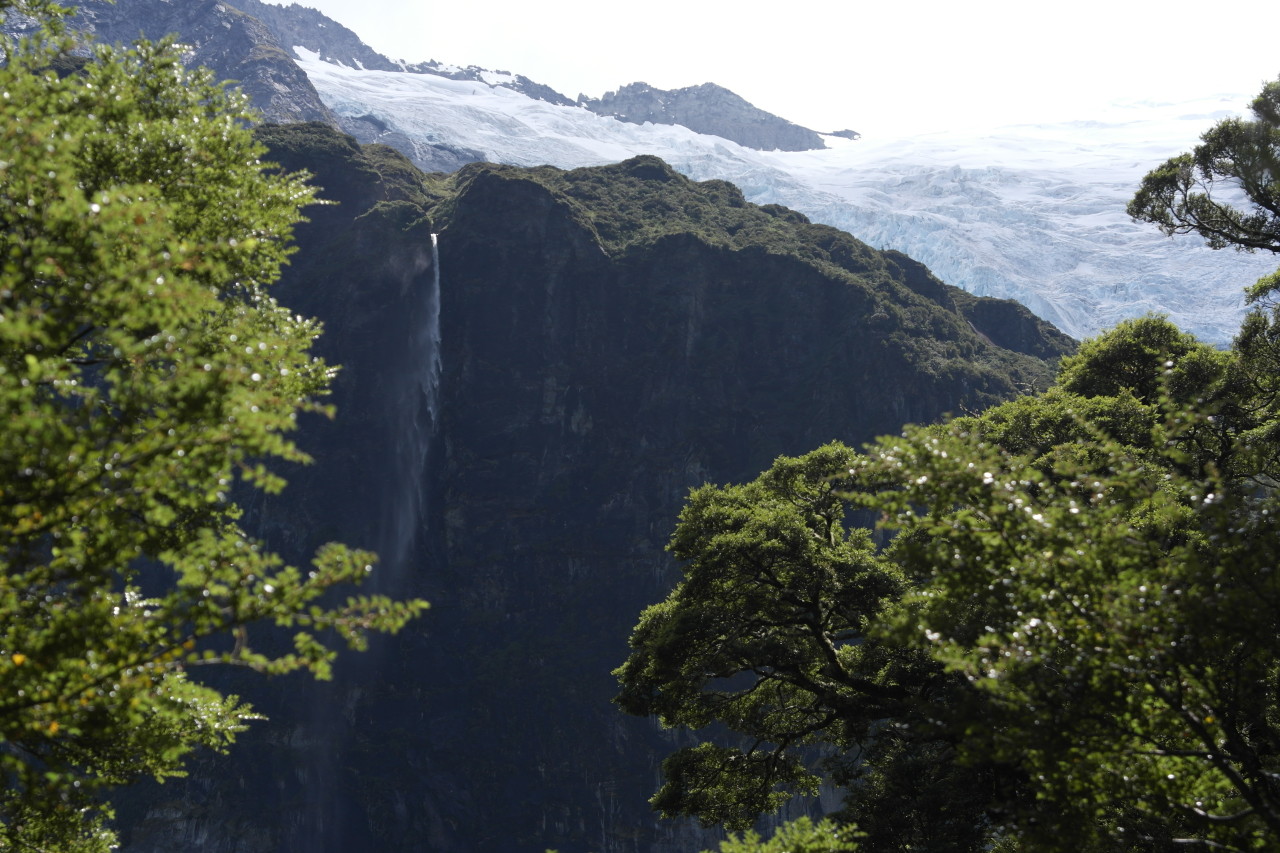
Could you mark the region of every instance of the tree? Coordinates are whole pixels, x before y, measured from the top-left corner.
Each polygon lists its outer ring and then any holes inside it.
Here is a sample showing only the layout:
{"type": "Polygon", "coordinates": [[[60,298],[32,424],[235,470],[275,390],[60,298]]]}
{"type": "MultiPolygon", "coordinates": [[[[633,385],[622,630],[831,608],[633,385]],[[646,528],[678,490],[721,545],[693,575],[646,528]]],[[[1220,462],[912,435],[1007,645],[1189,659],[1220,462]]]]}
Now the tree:
{"type": "Polygon", "coordinates": [[[845,853],[856,850],[858,834],[852,828],[827,820],[814,823],[807,818],[801,817],[780,827],[768,840],[764,840],[756,833],[748,831],[737,837],[731,837],[719,845],[719,853],[845,853]]]}
{"type": "MultiPolygon", "coordinates": [[[[1202,136],[1202,142],[1190,152],[1176,156],[1148,174],[1127,209],[1132,218],[1155,223],[1166,234],[1197,233],[1213,248],[1231,247],[1243,251],[1280,252],[1280,80],[1266,84],[1251,104],[1253,120],[1234,118],[1222,120],[1202,136]],[[1241,192],[1245,203],[1240,205],[1241,192]]],[[[1263,278],[1249,293],[1254,300],[1280,289],[1280,272],[1263,278]]]]}
{"type": "Polygon", "coordinates": [[[753,485],[696,489],[682,514],[670,549],[686,561],[686,578],[665,602],[646,611],[632,640],[636,651],[620,670],[622,708],[698,731],[717,724],[747,738],[741,747],[708,740],[669,758],[657,807],[739,827],[814,780],[774,770],[787,765],[847,786],[843,818],[867,834],[870,849],[995,849],[1162,850],[1181,843],[1247,851],[1280,841],[1280,587],[1276,498],[1258,479],[1274,457],[1275,397],[1259,381],[1276,359],[1274,318],[1258,320],[1233,353],[1216,352],[1156,317],[1127,322],[1066,358],[1056,387],[970,417],[880,440],[861,455],[829,447],[797,460],[781,459],[753,485]],[[897,535],[878,551],[860,531],[830,536],[830,522],[863,510],[897,535]],[[817,501],[822,512],[796,511],[817,501]]]}
{"type": "Polygon", "coordinates": [[[860,456],[842,445],[831,444],[798,458],[781,457],[753,483],[693,490],[668,548],[685,562],[685,578],[664,601],[645,610],[631,640],[635,653],[616,671],[623,688],[616,701],[628,713],[657,716],[664,725],[699,730],[715,724],[733,734],[679,750],[663,763],[665,782],[651,802],[667,816],[692,815],[707,823],[742,830],[798,793],[814,793],[821,778],[859,787],[864,795],[846,816],[866,832],[871,850],[912,842],[920,849],[952,850],[980,844],[984,798],[968,796],[999,783],[987,765],[958,766],[951,734],[933,724],[933,706],[953,702],[966,687],[925,654],[900,642],[879,642],[869,630],[911,585],[898,565],[877,552],[866,529],[848,529],[850,471],[860,456]]]}
{"type": "Polygon", "coordinates": [[[308,458],[289,438],[300,414],[329,412],[320,402],[334,370],[308,353],[320,327],[277,304],[267,292],[289,254],[292,227],[314,195],[300,175],[280,175],[258,160],[265,150],[253,141],[243,97],[214,84],[207,72],[185,70],[174,45],[141,45],[131,50],[98,48],[80,71],[58,76],[68,45],[60,9],[47,0],[0,0],[0,13],[33,15],[41,25],[30,39],[3,42],[6,61],[0,76],[0,503],[0,849],[106,850],[112,842],[103,792],[137,778],[178,775],[184,754],[199,746],[223,749],[254,715],[248,706],[188,677],[197,667],[221,662],[273,673],[302,669],[327,678],[336,640],[361,648],[368,632],[396,630],[426,605],[360,596],[335,605],[317,601],[328,589],[365,577],[375,557],[334,544],[323,547],[308,572],[287,565],[241,529],[233,489],[279,490],[284,483],[267,468],[271,459],[304,463],[308,458]],[[294,630],[292,650],[270,638],[268,652],[251,643],[246,629],[257,622],[294,630]]]}
{"type": "Polygon", "coordinates": [[[716,719],[748,739],[745,747],[721,747],[708,743],[681,750],[664,764],[667,781],[653,803],[666,814],[690,813],[735,829],[749,827],[758,814],[776,809],[795,790],[814,793],[818,778],[795,753],[797,748],[821,741],[845,750],[866,739],[873,722],[896,713],[907,693],[881,671],[892,664],[870,646],[850,644],[887,599],[897,596],[903,583],[890,566],[876,558],[867,531],[844,529],[845,508],[832,477],[849,468],[855,454],[834,443],[798,459],[780,459],[754,483],[722,488],[707,486],[692,492],[668,549],[688,562],[684,580],[666,601],[644,611],[632,641],[638,651],[616,672],[624,687],[617,701],[629,713],[658,715],[664,724],[701,728],[716,719]]]}
{"type": "MultiPolygon", "coordinates": [[[[817,589],[819,613],[850,614],[823,635],[778,607],[796,596],[792,579],[776,584],[770,596],[745,594],[775,562],[780,546],[816,532],[803,516],[769,511],[771,470],[752,486],[694,492],[671,546],[686,561],[686,581],[641,619],[628,662],[619,671],[624,709],[702,731],[708,742],[674,755],[655,803],[668,811],[745,824],[749,807],[728,815],[720,802],[773,807],[791,790],[812,789],[813,775],[770,773],[773,766],[801,767],[795,729],[754,723],[807,716],[820,723],[802,731],[827,754],[817,769],[849,790],[841,821],[856,823],[874,849],[921,849],[933,835],[928,820],[948,807],[929,800],[941,772],[954,784],[944,799],[967,830],[949,849],[1162,850],[1183,846],[1244,851],[1280,846],[1280,500],[1280,311],[1257,303],[1280,288],[1280,272],[1252,287],[1253,309],[1229,353],[1203,346],[1159,317],[1128,321],[1065,358],[1054,388],[945,425],[909,428],[827,468],[809,487],[823,493],[828,518],[866,512],[895,536],[880,550],[863,543],[856,561],[823,559],[829,575],[817,589]],[[897,581],[835,604],[844,582],[869,574],[897,581]],[[715,745],[712,722],[749,737],[746,748],[715,745]],[[818,691],[795,677],[815,670],[843,689],[818,691]],[[753,755],[790,758],[743,775],[753,755]],[[761,695],[778,697],[769,715],[737,713],[764,704],[761,695]],[[735,508],[717,515],[700,509],[714,499],[735,508]],[[781,523],[744,525],[760,509],[781,523]]],[[[1220,121],[1193,152],[1170,160],[1145,178],[1128,212],[1171,233],[1199,233],[1211,246],[1280,252],[1280,86],[1269,83],[1252,105],[1254,119],[1220,121]]],[[[812,554],[791,547],[785,578],[808,578],[812,554]]],[[[775,470],[804,466],[806,458],[775,462],[775,470]]]]}
{"type": "MultiPolygon", "coordinates": [[[[980,424],[957,423],[944,430],[910,430],[902,440],[881,440],[859,471],[891,487],[854,500],[882,511],[900,532],[895,556],[921,583],[882,624],[881,631],[960,672],[981,696],[982,718],[968,716],[963,757],[1019,766],[1038,807],[1013,813],[1004,827],[1032,848],[1165,849],[1177,842],[1244,851],[1278,843],[1280,832],[1277,666],[1280,662],[1280,584],[1274,576],[1277,536],[1275,499],[1216,463],[1224,448],[1202,453],[1198,432],[1214,429],[1213,415],[1192,412],[1164,397],[1150,406],[1149,433],[1140,442],[1120,439],[1083,420],[1077,431],[1088,438],[1012,453],[992,441],[980,424]]],[[[1230,431],[1226,456],[1249,455],[1247,433],[1230,431]]]]}

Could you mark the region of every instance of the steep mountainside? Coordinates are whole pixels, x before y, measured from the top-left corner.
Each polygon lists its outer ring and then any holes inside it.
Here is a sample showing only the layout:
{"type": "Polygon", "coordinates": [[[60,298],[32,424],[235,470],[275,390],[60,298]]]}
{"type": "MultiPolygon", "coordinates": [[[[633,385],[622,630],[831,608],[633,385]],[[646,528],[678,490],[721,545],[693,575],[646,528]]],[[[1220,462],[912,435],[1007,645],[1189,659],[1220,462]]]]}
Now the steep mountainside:
{"type": "Polygon", "coordinates": [[[699,133],[723,137],[746,147],[761,150],[799,151],[825,148],[820,134],[757,108],[733,92],[712,83],[672,90],[661,90],[639,81],[607,93],[598,100],[579,95],[578,103],[599,115],[611,116],[627,122],[683,125],[699,133]]]}
{"type": "Polygon", "coordinates": [[[272,718],[243,737],[229,758],[201,757],[189,778],[131,794],[120,811],[130,853],[256,853],[260,851],[686,851],[710,845],[694,826],[656,821],[646,804],[669,735],[615,711],[610,670],[625,656],[627,635],[640,609],[663,596],[677,576],[663,546],[689,487],[752,477],[779,454],[800,452],[835,437],[856,443],[911,421],[981,406],[1042,380],[1070,342],[1018,306],[961,295],[903,256],[887,255],[780,206],[756,207],[726,182],[693,183],[654,157],[571,171],[472,164],[451,176],[423,176],[391,148],[358,145],[318,124],[263,129],[275,157],[289,169],[308,168],[340,205],[315,209],[277,296],[287,305],[325,320],[322,354],[343,366],[336,389],[337,421],[304,423],[300,442],[317,464],[291,473],[286,493],[251,506],[254,522],[269,544],[295,560],[332,537],[382,553],[376,582],[382,591],[426,596],[434,606],[410,631],[342,664],[333,684],[241,681],[234,673],[218,675],[272,718]]]}
{"type": "Polygon", "coordinates": [[[1127,317],[1161,312],[1205,340],[1223,345],[1233,336],[1243,315],[1242,289],[1275,267],[1264,257],[1211,251],[1193,237],[1166,239],[1153,228],[1130,221],[1123,208],[1146,169],[1193,144],[1207,125],[1244,104],[1224,100],[1170,105],[1130,104],[1077,122],[849,142],[829,135],[830,148],[810,151],[756,151],[674,125],[632,124],[599,116],[519,75],[431,63],[405,67],[371,51],[344,27],[301,5],[281,7],[250,0],[234,5],[206,0],[180,4],[151,0],[87,1],[84,5],[103,22],[121,19],[115,38],[178,29],[224,75],[243,80],[271,121],[316,116],[329,105],[343,128],[361,141],[391,144],[424,169],[450,171],[479,160],[527,165],[551,164],[565,168],[614,162],[643,153],[656,154],[693,179],[721,178],[736,183],[753,203],[782,203],[870,242],[917,257],[949,282],[976,294],[1015,299],[1075,337],[1091,336],[1127,317]],[[275,38],[242,38],[250,20],[233,12],[240,7],[255,9],[274,28],[275,38]],[[302,82],[280,46],[296,52],[310,82],[302,82]],[[314,84],[324,104],[304,93],[314,84]]]}
{"type": "Polygon", "coordinates": [[[320,100],[315,89],[268,27],[257,19],[220,0],[185,0],[175,3],[168,0],[130,0],[114,3],[103,0],[87,0],[74,4],[79,12],[72,24],[104,42],[128,44],[140,35],[153,40],[175,33],[192,48],[189,64],[208,66],[222,79],[237,81],[269,122],[320,121],[336,124],[336,118],[320,100]]]}
{"type": "MultiPolygon", "coordinates": [[[[520,74],[430,61],[409,64],[386,57],[364,44],[354,32],[314,9],[294,3],[282,6],[257,0],[198,0],[178,5],[165,0],[88,0],[81,4],[80,26],[105,42],[127,41],[141,33],[152,39],[174,32],[194,46],[193,61],[211,67],[223,78],[238,81],[270,122],[320,120],[336,122],[292,60],[298,54],[351,69],[427,75],[455,81],[472,81],[518,93],[548,104],[571,107],[575,101],[520,74]]],[[[763,150],[805,150],[825,147],[820,135],[759,109],[728,90],[711,83],[665,92],[637,82],[597,99],[579,98],[579,103],[593,112],[636,123],[677,124],[763,150]]],[[[363,141],[391,143],[425,168],[450,170],[484,158],[480,151],[440,140],[413,140],[370,115],[343,115],[342,128],[363,141]]]]}

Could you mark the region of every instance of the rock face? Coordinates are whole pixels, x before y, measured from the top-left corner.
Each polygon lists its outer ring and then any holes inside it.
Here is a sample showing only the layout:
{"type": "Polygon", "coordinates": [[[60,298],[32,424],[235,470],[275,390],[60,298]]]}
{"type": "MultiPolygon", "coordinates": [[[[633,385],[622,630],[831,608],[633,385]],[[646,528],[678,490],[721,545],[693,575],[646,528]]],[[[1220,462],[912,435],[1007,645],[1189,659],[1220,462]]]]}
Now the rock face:
{"type": "Polygon", "coordinates": [[[368,113],[358,116],[339,116],[339,127],[362,144],[380,144],[390,146],[405,155],[417,167],[428,172],[453,172],[465,164],[483,161],[487,158],[482,151],[461,146],[414,137],[393,128],[373,114],[368,113]]]}
{"type": "Polygon", "coordinates": [[[268,122],[322,121],[337,126],[337,119],[321,101],[311,83],[263,22],[220,0],[125,0],[116,4],[101,0],[86,0],[78,5],[78,13],[71,26],[91,34],[101,42],[128,44],[141,34],[152,41],[171,34],[179,34],[181,42],[191,47],[188,64],[208,66],[220,80],[235,80],[268,122]]]}
{"type": "Polygon", "coordinates": [[[713,847],[713,839],[692,825],[658,821],[646,805],[672,736],[614,709],[612,676],[641,608],[663,597],[680,574],[663,547],[690,487],[752,478],[779,454],[803,452],[835,437],[853,443],[964,407],[976,408],[1048,376],[1046,361],[988,343],[1002,337],[1056,355],[1071,344],[1022,310],[1003,309],[998,328],[910,259],[885,255],[785,208],[752,206],[727,182],[692,183],[654,157],[576,171],[471,165],[454,175],[424,177],[388,147],[358,145],[320,125],[264,129],[274,159],[290,169],[308,168],[339,206],[315,208],[277,298],[325,322],[320,354],[343,367],[335,386],[336,421],[305,421],[299,440],[316,464],[287,474],[289,489],[247,507],[259,534],[290,561],[303,562],[320,542],[335,539],[381,551],[377,590],[429,598],[433,608],[400,636],[339,662],[337,680],[325,685],[215,675],[271,718],[243,735],[228,757],[199,756],[188,778],[128,793],[119,808],[129,853],[327,853],[331,851],[686,851],[713,847]],[[439,349],[432,342],[433,304],[438,308],[439,349]]]}
{"type": "Polygon", "coordinates": [[[253,0],[233,0],[234,5],[242,11],[257,18],[270,29],[282,47],[292,56],[292,49],[298,45],[319,54],[325,61],[338,62],[352,68],[364,68],[372,70],[400,70],[400,66],[364,44],[354,32],[312,8],[294,3],[285,6],[253,0]]]}
{"type": "Polygon", "coordinates": [[[615,92],[608,92],[599,100],[580,95],[577,102],[593,112],[637,124],[646,122],[681,125],[700,133],[720,136],[752,149],[796,151],[826,148],[819,134],[759,109],[731,91],[711,83],[674,90],[661,90],[639,82],[624,86],[615,92]]]}
{"type": "MultiPolygon", "coordinates": [[[[462,165],[485,159],[480,151],[446,143],[412,139],[391,129],[374,116],[338,118],[322,103],[313,85],[294,60],[295,47],[314,52],[325,60],[354,68],[427,74],[459,80],[475,80],[517,91],[530,97],[565,106],[574,104],[568,98],[521,75],[490,71],[474,66],[459,68],[432,61],[409,65],[393,61],[365,45],[355,33],[316,10],[296,4],[280,6],[255,0],[173,2],[169,0],[85,0],[73,25],[100,41],[127,43],[141,33],[150,40],[176,33],[183,43],[191,45],[190,64],[207,65],[222,79],[236,80],[268,123],[322,121],[344,130],[361,142],[388,144],[405,153],[418,167],[428,171],[454,171],[462,165]]],[[[9,28],[20,31],[22,22],[5,22],[9,28]]]]}
{"type": "Polygon", "coordinates": [[[353,31],[311,8],[292,3],[285,7],[255,0],[235,0],[236,7],[261,19],[274,33],[288,51],[297,46],[318,53],[322,59],[355,68],[429,74],[457,80],[472,80],[512,89],[532,98],[566,106],[574,104],[571,100],[547,86],[535,82],[524,76],[503,71],[493,71],[475,66],[458,67],[432,60],[411,64],[392,60],[365,45],[353,31]]]}

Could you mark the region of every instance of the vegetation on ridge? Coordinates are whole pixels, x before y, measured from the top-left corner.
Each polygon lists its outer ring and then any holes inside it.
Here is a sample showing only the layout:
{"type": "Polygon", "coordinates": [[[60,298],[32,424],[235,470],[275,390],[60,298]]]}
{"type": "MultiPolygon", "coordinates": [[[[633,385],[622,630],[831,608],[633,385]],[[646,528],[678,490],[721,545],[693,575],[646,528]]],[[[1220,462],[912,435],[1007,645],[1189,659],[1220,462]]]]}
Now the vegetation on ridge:
{"type": "MultiPolygon", "coordinates": [[[[895,359],[960,391],[966,407],[976,410],[1026,388],[1044,387],[1051,375],[1046,361],[1071,350],[1075,343],[1018,305],[970,296],[938,281],[924,267],[900,254],[877,251],[839,229],[810,223],[803,215],[777,205],[759,206],[748,202],[734,185],[718,180],[696,182],[679,174],[657,157],[643,155],[612,165],[569,170],[474,164],[463,167],[449,180],[458,198],[479,186],[529,187],[565,212],[619,265],[643,266],[693,257],[692,248],[717,253],[728,262],[736,255],[757,268],[772,264],[788,271],[777,280],[779,288],[801,288],[817,279],[848,287],[859,307],[843,317],[848,324],[859,324],[868,339],[895,359]],[[1020,329],[1018,344],[995,345],[996,325],[1020,329]],[[984,311],[996,305],[1006,312],[995,325],[984,311]],[[991,327],[990,337],[980,327],[991,327]]],[[[446,200],[431,213],[446,236],[456,202],[446,200]]]]}
{"type": "MultiPolygon", "coordinates": [[[[747,202],[739,189],[726,181],[692,181],[655,156],[643,155],[613,165],[566,170],[549,166],[530,168],[483,163],[469,164],[452,175],[420,173],[404,156],[381,144],[363,146],[321,123],[262,127],[257,133],[282,163],[298,165],[339,160],[346,164],[341,180],[354,182],[362,172],[383,194],[375,206],[408,202],[442,234],[451,226],[459,199],[476,182],[535,187],[579,224],[611,259],[640,262],[678,249],[672,240],[691,239],[704,246],[728,252],[747,252],[794,260],[828,279],[846,284],[866,294],[866,317],[849,317],[850,323],[870,319],[878,336],[922,369],[955,374],[957,386],[979,386],[995,374],[1010,372],[1023,387],[1042,387],[1050,378],[1043,361],[1073,350],[1074,342],[1015,303],[976,297],[940,282],[921,265],[898,253],[877,251],[848,234],[829,226],[813,224],[802,214],[778,205],[757,205],[747,202]],[[1018,343],[994,347],[984,328],[999,337],[990,317],[1001,313],[999,324],[1019,328],[1018,343]],[[1003,349],[1034,356],[1024,360],[1003,349]]],[[[971,403],[975,409],[1015,390],[1011,386],[971,403]]]]}

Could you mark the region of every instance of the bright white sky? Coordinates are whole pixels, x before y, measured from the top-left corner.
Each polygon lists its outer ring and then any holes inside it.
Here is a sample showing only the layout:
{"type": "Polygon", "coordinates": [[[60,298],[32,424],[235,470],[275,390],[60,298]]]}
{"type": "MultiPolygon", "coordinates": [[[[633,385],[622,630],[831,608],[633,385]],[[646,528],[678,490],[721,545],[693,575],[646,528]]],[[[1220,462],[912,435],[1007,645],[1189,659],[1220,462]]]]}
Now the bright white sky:
{"type": "Polygon", "coordinates": [[[751,0],[649,0],[622,5],[600,0],[301,0],[355,31],[368,45],[394,59],[438,61],[521,73],[574,99],[580,92],[593,96],[637,80],[668,90],[712,81],[734,91],[757,106],[817,131],[851,128],[875,136],[966,126],[991,126],[1032,121],[1088,119],[1113,101],[1177,101],[1222,93],[1254,96],[1265,81],[1280,77],[1280,56],[1275,40],[1280,28],[1280,1],[1238,0],[1213,3],[1183,0],[775,0],[767,5],[751,0]]]}

